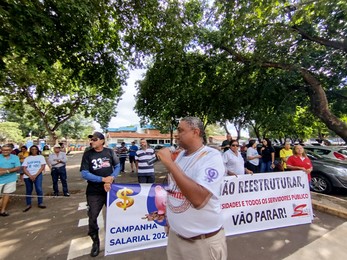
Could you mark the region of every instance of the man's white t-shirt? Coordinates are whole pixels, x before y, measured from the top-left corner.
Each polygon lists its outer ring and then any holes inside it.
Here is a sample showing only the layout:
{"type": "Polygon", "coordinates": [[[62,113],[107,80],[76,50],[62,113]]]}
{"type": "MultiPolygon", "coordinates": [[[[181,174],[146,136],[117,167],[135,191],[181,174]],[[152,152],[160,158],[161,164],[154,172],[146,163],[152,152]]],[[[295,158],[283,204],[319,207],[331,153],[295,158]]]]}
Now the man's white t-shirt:
{"type": "Polygon", "coordinates": [[[188,238],[207,233],[213,232],[221,228],[223,224],[223,217],[221,213],[221,208],[219,199],[221,186],[225,170],[221,154],[215,149],[205,146],[203,148],[188,156],[186,156],[184,151],[179,154],[175,161],[187,176],[211,192],[212,196],[204,207],[199,209],[195,209],[182,193],[170,174],[169,177],[167,207],[167,216],[170,227],[173,231],[182,236],[188,238]]]}
{"type": "Polygon", "coordinates": [[[237,153],[237,155],[232,151],[230,149],[224,153],[223,156],[223,161],[227,171],[229,171],[234,173],[238,175],[242,175],[245,174],[244,161],[244,160],[240,152],[237,153]]]}
{"type": "MultiPolygon", "coordinates": [[[[252,148],[254,147],[249,147],[247,150],[247,157],[251,157],[258,156],[259,154],[256,149],[252,148]]],[[[257,166],[259,165],[259,158],[254,158],[256,159],[248,160],[248,161],[254,165],[257,166]]]]}
{"type": "MultiPolygon", "coordinates": [[[[31,174],[29,175],[34,175],[37,173],[41,166],[46,164],[45,158],[41,155],[31,156],[33,155],[26,157],[22,165],[23,167],[26,166],[27,166],[27,171],[31,174]]],[[[24,178],[30,178],[26,175],[24,175],[24,178]]]]}

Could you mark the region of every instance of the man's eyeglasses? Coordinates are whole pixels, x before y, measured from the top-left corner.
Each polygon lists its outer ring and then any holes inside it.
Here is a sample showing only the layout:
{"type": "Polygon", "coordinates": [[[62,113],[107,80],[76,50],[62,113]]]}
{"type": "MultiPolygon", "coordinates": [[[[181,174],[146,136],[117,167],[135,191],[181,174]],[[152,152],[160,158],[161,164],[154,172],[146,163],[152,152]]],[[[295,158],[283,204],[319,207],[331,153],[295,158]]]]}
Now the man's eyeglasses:
{"type": "Polygon", "coordinates": [[[93,142],[100,140],[97,138],[91,138],[91,141],[95,141],[93,142]]]}
{"type": "Polygon", "coordinates": [[[230,145],[233,147],[239,147],[239,145],[235,144],[230,145]]]}

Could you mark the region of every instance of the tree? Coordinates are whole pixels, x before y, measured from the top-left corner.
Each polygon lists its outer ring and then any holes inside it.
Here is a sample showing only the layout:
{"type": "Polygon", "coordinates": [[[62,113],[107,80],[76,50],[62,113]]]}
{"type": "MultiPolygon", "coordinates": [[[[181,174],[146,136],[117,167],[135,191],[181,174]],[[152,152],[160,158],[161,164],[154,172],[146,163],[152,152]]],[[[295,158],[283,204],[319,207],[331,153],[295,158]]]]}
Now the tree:
{"type": "Polygon", "coordinates": [[[24,138],[22,137],[22,133],[20,129],[19,130],[19,125],[18,123],[10,122],[0,122],[0,142],[2,143],[9,142],[13,142],[18,143],[23,142],[24,138]]]}
{"type": "MultiPolygon", "coordinates": [[[[213,1],[213,7],[207,9],[208,1],[188,1],[189,5],[180,5],[173,1],[173,5],[179,9],[179,14],[166,12],[164,17],[170,20],[175,19],[181,23],[160,24],[153,31],[159,31],[154,50],[154,64],[162,59],[162,66],[171,66],[171,71],[161,69],[156,65],[156,76],[160,77],[163,83],[166,78],[176,83],[186,82],[196,74],[190,67],[186,67],[186,74],[179,71],[186,62],[184,58],[198,54],[224,62],[219,62],[218,69],[207,75],[217,80],[214,84],[226,87],[218,89],[228,94],[237,94],[239,99],[229,98],[237,109],[220,108],[225,104],[220,102],[217,106],[207,106],[219,113],[221,121],[241,118],[248,122],[255,122],[260,127],[260,121],[256,122],[254,116],[259,114],[264,118],[270,118],[282,111],[276,108],[283,102],[279,98],[272,99],[268,97],[289,93],[293,94],[290,98],[304,107],[309,107],[313,114],[328,127],[347,141],[347,126],[338,116],[346,114],[346,106],[340,105],[346,99],[343,90],[346,84],[346,44],[345,15],[347,4],[337,0],[328,3],[324,0],[283,2],[275,0],[265,2],[260,0],[224,1],[213,1]],[[247,102],[258,95],[262,106],[247,102]],[[217,74],[220,68],[229,69],[229,73],[217,74]],[[179,79],[173,79],[170,74],[175,72],[179,79]],[[310,99],[302,99],[303,92],[310,99]],[[169,52],[178,58],[169,58],[169,52]],[[261,75],[266,73],[268,82],[261,75]],[[241,109],[247,109],[247,113],[242,113],[241,109]],[[190,20],[187,14],[195,18],[190,20]],[[173,38],[172,32],[177,33],[173,38]],[[161,46],[160,53],[157,46],[161,46]],[[280,84],[271,84],[273,81],[280,84]],[[247,77],[253,78],[251,82],[247,77]],[[166,54],[166,58],[161,58],[166,54]]],[[[182,91],[172,93],[163,89],[162,96],[170,94],[170,106],[185,107],[185,112],[197,113],[198,108],[186,104],[197,104],[194,99],[190,101],[186,99],[184,104],[180,103],[182,91]]],[[[209,88],[205,88],[205,96],[213,97],[213,85],[209,88]]],[[[194,63],[194,69],[204,66],[203,57],[200,64],[194,63]]],[[[167,111],[164,106],[159,113],[164,115],[167,111]]],[[[264,129],[263,135],[274,130],[264,129]]],[[[202,111],[206,110],[206,103],[202,103],[202,111]]],[[[184,90],[189,88],[179,84],[184,90]]],[[[155,94],[152,99],[154,103],[156,98],[155,94]]],[[[177,85],[171,84],[172,89],[177,85]]]]}
{"type": "Polygon", "coordinates": [[[70,139],[85,139],[93,130],[93,126],[92,119],[90,118],[86,118],[82,115],[81,114],[77,114],[64,123],[59,127],[58,136],[62,136],[66,139],[72,138],[70,139]]]}
{"type": "Polygon", "coordinates": [[[208,30],[208,44],[213,43],[214,47],[226,52],[233,60],[253,69],[263,68],[268,69],[273,68],[296,73],[300,77],[306,91],[310,98],[310,106],[313,113],[326,124],[328,128],[332,130],[347,141],[347,125],[331,112],[326,92],[337,91],[345,85],[344,80],[346,76],[346,46],[345,15],[347,4],[341,1],[332,1],[328,3],[322,0],[315,1],[295,1],[291,4],[277,1],[240,1],[236,2],[228,1],[215,1],[216,12],[217,30],[208,30]]]}
{"type": "Polygon", "coordinates": [[[151,68],[147,71],[145,79],[137,82],[138,93],[136,97],[137,102],[135,108],[139,115],[144,122],[150,120],[154,125],[159,126],[163,123],[165,127],[171,124],[172,119],[180,118],[188,115],[199,117],[203,122],[205,126],[210,123],[214,123],[219,118],[222,111],[218,108],[221,100],[226,94],[223,90],[223,85],[221,80],[217,80],[223,73],[220,69],[218,59],[199,54],[200,53],[182,53],[182,56],[178,55],[158,55],[155,62],[151,68]]]}
{"type": "Polygon", "coordinates": [[[120,37],[122,29],[121,22],[117,28],[117,20],[111,19],[114,14],[114,10],[110,1],[74,1],[64,0],[62,1],[42,1],[20,2],[6,1],[0,6],[1,22],[1,58],[0,65],[2,69],[0,75],[2,86],[0,94],[5,96],[4,105],[10,109],[15,110],[19,113],[23,110],[23,105],[28,105],[32,108],[31,112],[36,121],[42,120],[43,125],[53,140],[57,138],[56,131],[60,125],[77,113],[84,112],[86,117],[91,116],[107,123],[115,113],[117,98],[122,94],[121,85],[125,80],[126,75],[125,71],[126,53],[121,45],[120,37]],[[100,112],[101,107],[109,109],[108,113],[100,112]]]}
{"type": "Polygon", "coordinates": [[[224,135],[225,133],[224,129],[219,125],[217,124],[210,124],[206,127],[205,131],[207,136],[218,135],[224,135]]]}
{"type": "MultiPolygon", "coordinates": [[[[35,136],[39,138],[44,138],[47,136],[47,132],[44,127],[42,127],[43,123],[40,119],[36,120],[36,117],[31,113],[32,109],[29,105],[23,105],[23,110],[19,112],[15,110],[9,110],[9,109],[2,106],[2,111],[1,120],[4,121],[10,122],[14,122],[19,124],[18,128],[20,129],[23,135],[23,137],[35,136]]],[[[17,101],[11,101],[14,102],[19,102],[17,101]]]]}

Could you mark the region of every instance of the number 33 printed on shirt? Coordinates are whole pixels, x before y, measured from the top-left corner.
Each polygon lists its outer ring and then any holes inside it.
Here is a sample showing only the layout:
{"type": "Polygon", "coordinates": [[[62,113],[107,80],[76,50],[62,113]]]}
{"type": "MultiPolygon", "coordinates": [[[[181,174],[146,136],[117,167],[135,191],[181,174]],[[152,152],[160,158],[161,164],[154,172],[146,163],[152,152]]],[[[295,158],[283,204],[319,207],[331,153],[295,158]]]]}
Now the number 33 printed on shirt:
{"type": "Polygon", "coordinates": [[[106,168],[111,166],[110,161],[109,162],[108,158],[96,158],[98,159],[93,159],[92,161],[93,167],[92,165],[93,169],[93,170],[97,170],[102,168],[106,168]]]}
{"type": "Polygon", "coordinates": [[[99,159],[93,159],[92,161],[93,167],[92,165],[93,169],[94,170],[101,169],[103,164],[103,162],[102,158],[97,158],[99,159]]]}

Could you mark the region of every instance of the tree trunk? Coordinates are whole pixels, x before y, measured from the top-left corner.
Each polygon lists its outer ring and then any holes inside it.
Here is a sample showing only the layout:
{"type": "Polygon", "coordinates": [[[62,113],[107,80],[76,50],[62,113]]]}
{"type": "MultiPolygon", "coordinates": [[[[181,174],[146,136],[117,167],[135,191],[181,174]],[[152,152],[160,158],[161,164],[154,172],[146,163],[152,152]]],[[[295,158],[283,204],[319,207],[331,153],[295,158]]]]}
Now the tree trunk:
{"type": "Polygon", "coordinates": [[[239,141],[241,137],[241,123],[239,121],[235,121],[237,122],[234,122],[234,126],[237,133],[237,137],[236,140],[239,141]]]}
{"type": "Polygon", "coordinates": [[[223,126],[225,130],[226,134],[230,134],[229,129],[228,131],[227,125],[228,121],[225,121],[223,125],[223,126]]]}
{"type": "Polygon", "coordinates": [[[260,133],[258,128],[252,125],[251,125],[255,134],[257,138],[259,143],[261,142],[260,133]]]}
{"type": "Polygon", "coordinates": [[[310,86],[309,92],[311,104],[312,112],[320,119],[324,122],[327,127],[338,135],[347,143],[347,125],[333,114],[331,112],[329,108],[329,104],[324,90],[321,84],[310,72],[305,69],[301,69],[301,73],[303,77],[305,82],[310,86]]]}
{"type": "Polygon", "coordinates": [[[173,126],[171,126],[170,129],[170,145],[173,146],[173,126]]]}
{"type": "Polygon", "coordinates": [[[48,127],[46,127],[47,130],[50,137],[50,140],[51,138],[53,144],[56,144],[58,137],[55,132],[55,131],[52,130],[48,127]]]}

